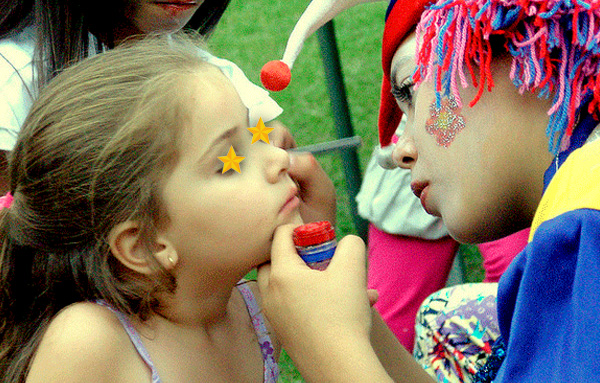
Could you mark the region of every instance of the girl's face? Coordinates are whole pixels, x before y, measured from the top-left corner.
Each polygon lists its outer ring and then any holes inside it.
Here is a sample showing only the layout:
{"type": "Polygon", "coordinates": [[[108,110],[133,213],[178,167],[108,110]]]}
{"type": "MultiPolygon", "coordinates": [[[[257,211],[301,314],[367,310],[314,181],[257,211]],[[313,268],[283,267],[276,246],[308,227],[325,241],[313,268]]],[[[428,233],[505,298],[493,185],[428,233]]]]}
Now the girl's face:
{"type": "Polygon", "coordinates": [[[474,243],[496,239],[529,226],[542,193],[544,172],[552,160],[544,130],[549,120],[546,112],[550,106],[550,100],[540,99],[526,91],[522,96],[509,79],[510,60],[497,58],[492,66],[494,85],[492,92],[485,91],[479,102],[472,108],[467,105],[478,92],[472,85],[460,91],[463,105],[459,108],[451,97],[442,98],[441,108],[436,107],[433,81],[425,82],[415,91],[411,81],[415,68],[416,39],[413,33],[398,49],[392,62],[392,89],[400,108],[408,117],[406,128],[394,151],[394,160],[400,167],[411,169],[412,179],[411,187],[428,213],[442,217],[451,235],[461,242],[474,243]]]}
{"type": "Polygon", "coordinates": [[[129,0],[125,9],[125,18],[130,26],[130,34],[170,33],[179,31],[187,24],[203,2],[205,0],[129,0]]]}
{"type": "Polygon", "coordinates": [[[224,275],[240,278],[254,267],[269,260],[271,243],[274,232],[278,226],[289,223],[301,223],[297,186],[287,173],[291,158],[286,151],[261,141],[251,144],[253,135],[248,129],[248,112],[232,85],[218,69],[212,67],[209,73],[192,79],[190,86],[195,87],[188,101],[190,118],[181,131],[178,148],[178,160],[171,174],[167,176],[163,191],[163,199],[169,219],[165,229],[167,237],[175,246],[179,259],[178,266],[185,266],[198,278],[201,274],[220,277],[224,275]],[[230,169],[223,174],[224,162],[217,158],[227,156],[232,146],[237,156],[246,157],[239,163],[240,173],[230,169]]]}

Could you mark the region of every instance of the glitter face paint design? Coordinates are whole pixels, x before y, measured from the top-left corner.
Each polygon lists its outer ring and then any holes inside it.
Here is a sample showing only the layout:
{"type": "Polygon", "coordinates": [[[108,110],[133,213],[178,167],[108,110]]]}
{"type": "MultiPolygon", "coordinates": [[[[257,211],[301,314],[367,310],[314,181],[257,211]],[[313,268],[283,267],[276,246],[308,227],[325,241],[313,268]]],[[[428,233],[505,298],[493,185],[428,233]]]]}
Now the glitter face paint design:
{"type": "Polygon", "coordinates": [[[450,96],[450,97],[442,99],[439,108],[436,104],[436,100],[433,100],[430,106],[430,117],[426,122],[426,131],[436,139],[436,143],[440,146],[449,147],[454,140],[456,136],[465,126],[465,119],[460,113],[461,109],[459,107],[454,97],[450,96]]]}

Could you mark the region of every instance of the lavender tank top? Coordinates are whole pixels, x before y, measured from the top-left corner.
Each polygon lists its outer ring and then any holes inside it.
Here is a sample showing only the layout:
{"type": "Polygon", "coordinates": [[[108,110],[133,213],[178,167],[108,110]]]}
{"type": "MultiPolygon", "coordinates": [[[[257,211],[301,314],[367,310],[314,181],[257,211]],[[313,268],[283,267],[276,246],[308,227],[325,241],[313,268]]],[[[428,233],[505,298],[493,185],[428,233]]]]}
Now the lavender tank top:
{"type": "MultiPolygon", "coordinates": [[[[252,291],[246,281],[242,281],[236,286],[243,297],[258,339],[263,359],[264,383],[276,383],[279,375],[279,370],[271,340],[266,327],[264,318],[260,312],[260,308],[252,291]]],[[[125,330],[136,350],[145,363],[150,368],[152,375],[152,383],[160,383],[161,380],[149,354],[143,343],[138,333],[127,316],[121,312],[115,309],[104,301],[98,300],[96,303],[107,308],[114,313],[119,320],[125,330]]]]}

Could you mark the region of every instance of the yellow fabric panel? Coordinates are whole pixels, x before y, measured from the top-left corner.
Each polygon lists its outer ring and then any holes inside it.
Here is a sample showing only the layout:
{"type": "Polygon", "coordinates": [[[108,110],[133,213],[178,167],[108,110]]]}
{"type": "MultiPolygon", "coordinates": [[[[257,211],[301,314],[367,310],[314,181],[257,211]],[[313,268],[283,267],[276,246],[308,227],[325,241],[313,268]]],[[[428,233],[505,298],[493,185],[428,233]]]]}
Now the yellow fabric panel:
{"type": "Polygon", "coordinates": [[[579,209],[591,209],[600,210],[600,139],[584,145],[573,152],[559,169],[551,181],[542,198],[534,217],[528,241],[531,241],[536,230],[542,222],[552,219],[564,213],[579,209]]]}

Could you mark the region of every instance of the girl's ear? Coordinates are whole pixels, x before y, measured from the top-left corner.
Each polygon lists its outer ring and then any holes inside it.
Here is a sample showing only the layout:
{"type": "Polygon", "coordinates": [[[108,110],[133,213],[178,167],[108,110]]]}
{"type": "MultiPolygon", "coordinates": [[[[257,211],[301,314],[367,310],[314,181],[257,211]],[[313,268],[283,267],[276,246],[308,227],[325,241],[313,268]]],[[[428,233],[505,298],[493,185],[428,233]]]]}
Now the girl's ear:
{"type": "MultiPolygon", "coordinates": [[[[146,248],[142,245],[139,233],[139,224],[134,221],[126,221],[115,226],[109,234],[108,239],[110,248],[113,255],[126,267],[139,273],[148,275],[153,274],[156,270],[146,248]]],[[[174,247],[166,238],[161,236],[156,240],[155,249],[151,255],[167,270],[171,270],[177,265],[178,259],[177,253],[174,247]]]]}
{"type": "Polygon", "coordinates": [[[156,260],[162,265],[165,270],[173,270],[177,265],[179,260],[177,252],[171,241],[170,241],[163,235],[159,233],[156,239],[155,246],[156,244],[156,249],[153,254],[156,260]]]}

